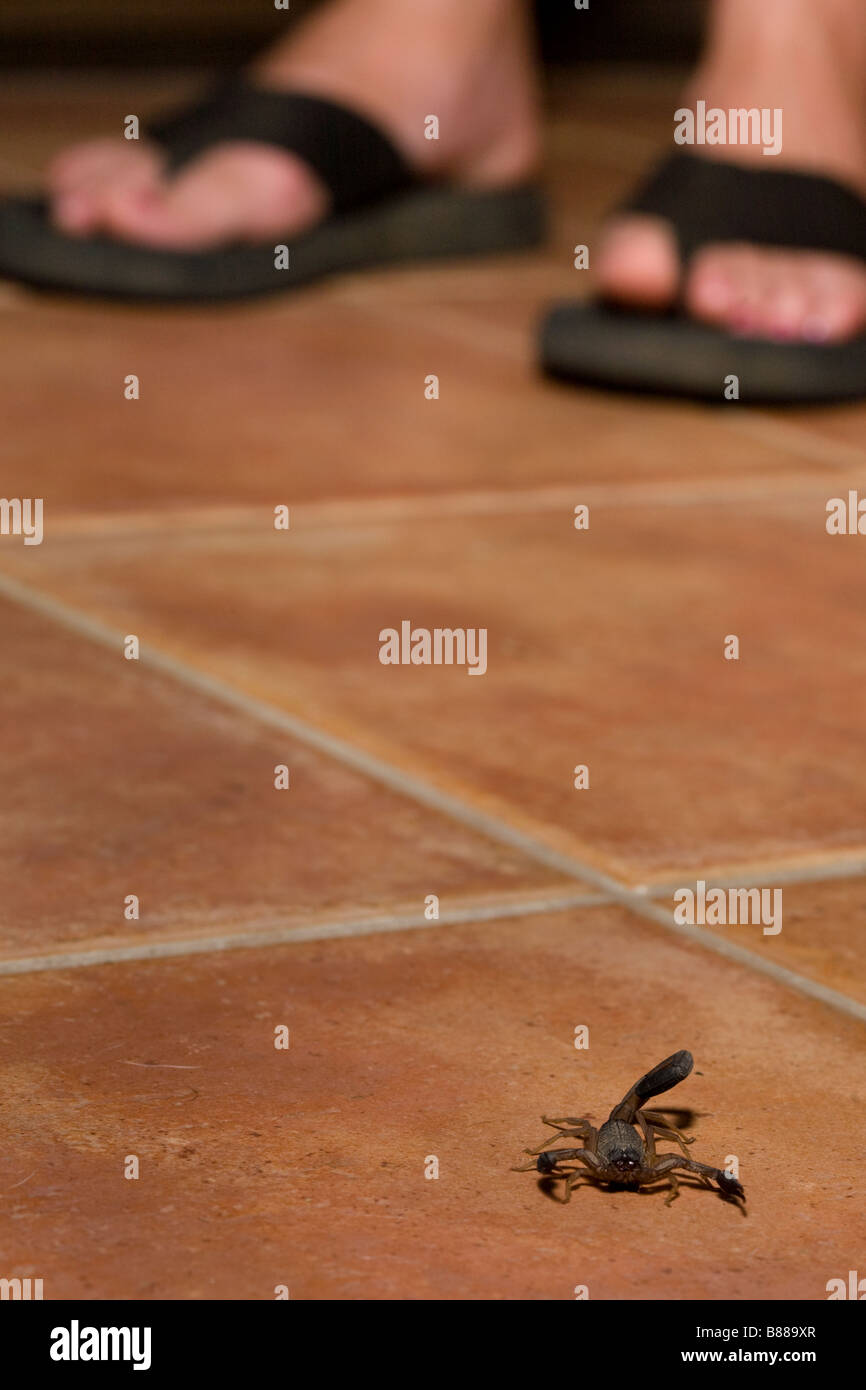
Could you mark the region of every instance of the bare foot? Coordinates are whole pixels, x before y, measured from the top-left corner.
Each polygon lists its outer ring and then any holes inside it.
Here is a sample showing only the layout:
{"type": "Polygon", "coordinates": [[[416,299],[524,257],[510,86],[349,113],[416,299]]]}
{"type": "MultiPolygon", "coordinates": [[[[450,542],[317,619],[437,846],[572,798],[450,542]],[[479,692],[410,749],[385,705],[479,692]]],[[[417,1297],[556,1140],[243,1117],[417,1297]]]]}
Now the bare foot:
{"type": "MultiPolygon", "coordinates": [[[[773,168],[784,167],[831,176],[866,198],[866,19],[861,0],[774,0],[717,0],[707,55],[681,102],[692,110],[699,99],[719,108],[782,108],[784,141],[779,156],[764,156],[760,147],[740,144],[723,147],[723,159],[773,168]]],[[[642,215],[620,215],[611,221],[596,265],[600,289],[608,298],[650,309],[666,309],[681,291],[686,308],[694,317],[736,333],[786,340],[840,341],[866,331],[866,265],[845,255],[727,243],[704,247],[692,258],[684,280],[673,230],[664,220],[642,215]]],[[[712,159],[715,146],[691,151],[712,159]]]]}
{"type": "MultiPolygon", "coordinates": [[[[343,102],[381,127],[420,174],[478,186],[515,183],[530,174],[537,159],[538,125],[534,68],[525,7],[517,0],[436,0],[333,0],[255,64],[247,76],[263,87],[317,94],[343,102]],[[425,139],[425,118],[432,114],[439,118],[439,140],[425,139]]],[[[166,249],[206,249],[229,241],[254,240],[302,231],[328,214],[329,195],[317,176],[300,159],[276,147],[245,141],[217,145],[167,179],[158,147],[117,138],[71,147],[55,159],[48,173],[53,218],[62,231],[79,236],[97,232],[166,249]]]]}

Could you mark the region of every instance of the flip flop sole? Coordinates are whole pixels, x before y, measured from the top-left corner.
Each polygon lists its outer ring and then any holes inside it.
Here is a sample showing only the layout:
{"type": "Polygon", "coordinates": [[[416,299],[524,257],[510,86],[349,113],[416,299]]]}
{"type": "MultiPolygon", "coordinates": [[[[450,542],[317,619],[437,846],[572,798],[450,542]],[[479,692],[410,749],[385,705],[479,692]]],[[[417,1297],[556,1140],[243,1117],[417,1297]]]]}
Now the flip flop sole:
{"type": "Polygon", "coordinates": [[[276,268],[278,236],[273,244],[241,245],[195,253],[157,250],[104,238],[78,238],[65,235],[53,226],[43,200],[10,199],[0,202],[0,275],[41,289],[161,302],[215,302],[290,291],[329,275],[402,262],[517,251],[540,244],[546,232],[545,201],[536,186],[523,186],[506,191],[419,189],[357,212],[333,219],[304,235],[282,243],[288,247],[288,268],[276,268]]]}
{"type": "Polygon", "coordinates": [[[672,395],[724,404],[727,379],[737,377],[740,403],[771,404],[829,403],[866,397],[866,335],[841,344],[813,345],[734,337],[679,315],[664,316],[631,313],[597,304],[562,303],[553,307],[542,324],[540,349],[543,369],[552,376],[617,390],[672,395]]]}

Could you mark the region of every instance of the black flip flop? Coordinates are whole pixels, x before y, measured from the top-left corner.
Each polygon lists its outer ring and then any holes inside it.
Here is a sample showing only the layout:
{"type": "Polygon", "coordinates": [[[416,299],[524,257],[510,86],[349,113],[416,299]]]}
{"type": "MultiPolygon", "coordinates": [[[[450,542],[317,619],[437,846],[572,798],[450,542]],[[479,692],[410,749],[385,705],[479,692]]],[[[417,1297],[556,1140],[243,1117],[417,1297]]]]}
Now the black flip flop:
{"type": "Polygon", "coordinates": [[[386,136],[358,114],[323,98],[258,89],[241,78],[232,78],[198,104],[148,128],[147,134],[167,151],[172,172],[209,147],[228,140],[258,140],[292,150],[315,170],[332,194],[332,213],[325,222],[303,235],[266,244],[236,244],[202,252],[167,252],[103,237],[69,237],[53,225],[44,199],[8,199],[0,202],[0,275],[40,288],[155,301],[217,301],[285,291],[334,273],[397,262],[513,251],[536,245],[545,234],[544,204],[537,186],[526,184],[499,190],[473,190],[418,180],[386,136]]]}
{"type": "MultiPolygon", "coordinates": [[[[554,305],[541,327],[542,367],[552,375],[587,384],[634,391],[673,394],[723,403],[729,378],[736,377],[740,401],[767,404],[819,403],[866,397],[866,334],[839,344],[792,343],[737,336],[694,321],[679,307],[668,315],[636,312],[598,303],[554,305]]],[[[667,160],[626,209],[668,218],[676,232],[684,265],[699,247],[712,243],[730,241],[845,253],[866,262],[866,202],[833,179],[793,171],[735,166],[681,153],[667,160]]]]}

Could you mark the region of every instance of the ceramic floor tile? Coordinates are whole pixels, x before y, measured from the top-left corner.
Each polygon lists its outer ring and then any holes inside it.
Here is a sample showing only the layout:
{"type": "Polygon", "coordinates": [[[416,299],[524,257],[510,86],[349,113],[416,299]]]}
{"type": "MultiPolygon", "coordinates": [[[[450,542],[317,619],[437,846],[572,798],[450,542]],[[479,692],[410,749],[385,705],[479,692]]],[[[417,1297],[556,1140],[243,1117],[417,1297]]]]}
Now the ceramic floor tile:
{"type": "Polygon", "coordinates": [[[46,1297],[273,1298],[276,1285],[288,1285],[292,1299],[395,1298],[573,1299],[575,1285],[587,1285],[592,1299],[825,1299],[827,1281],[858,1267],[863,1242],[859,1136],[838,1118],[865,1100],[861,1032],[856,1024],[771,982],[659,936],[614,908],[547,919],[109,967],[0,982],[5,1130],[0,1164],[2,1273],[43,1277],[46,1297]],[[694,1052],[695,1072],[669,1099],[692,1112],[693,1158],[719,1166],[736,1156],[748,1200],[748,1216],[713,1192],[688,1185],[669,1209],[662,1193],[613,1192],[582,1186],[567,1207],[540,1189],[535,1175],[509,1171],[543,1135],[539,1114],[591,1114],[599,1123],[642,1071],[682,1046],[694,1052]],[[589,1026],[589,1051],[574,1050],[575,1025],[589,1026]],[[273,1047],[279,1026],[289,1028],[289,1050],[273,1047]],[[129,1155],[139,1158],[139,1178],[123,1178],[129,1155]]]}
{"type": "Polygon", "coordinates": [[[57,523],[82,512],[109,520],[130,508],[168,514],[176,508],[258,506],[265,513],[278,504],[333,497],[415,496],[654,480],[692,487],[696,480],[747,480],[804,467],[782,446],[727,432],[716,412],[573,391],[541,380],[534,364],[536,323],[544,304],[564,293],[537,284],[508,311],[486,298],[465,304],[450,279],[452,301],[403,305],[380,278],[381,294],[368,282],[299,297],[293,302],[223,312],[183,310],[169,314],[14,300],[0,315],[0,336],[9,346],[4,409],[8,425],[1,448],[5,496],[41,496],[57,523]],[[140,400],[124,399],[124,381],[130,373],[139,378],[140,400]],[[439,400],[425,400],[425,382],[431,373],[439,378],[439,400]]]}
{"type": "Polygon", "coordinates": [[[860,475],[859,479],[861,496],[866,494],[866,406],[856,403],[831,408],[782,412],[772,412],[783,427],[795,426],[816,440],[816,450],[825,447],[831,450],[835,447],[841,448],[853,461],[859,457],[860,475]]]}
{"type": "MultiPolygon", "coordinates": [[[[37,297],[7,285],[0,299],[0,344],[5,343],[4,437],[0,449],[6,496],[40,495],[59,524],[73,515],[113,520],[125,508],[165,515],[191,507],[262,507],[326,497],[360,498],[651,480],[692,486],[696,477],[727,480],[788,472],[793,460],[782,446],[721,431],[719,413],[663,402],[649,403],[553,386],[539,376],[536,363],[537,321],[552,299],[587,293],[587,277],[572,268],[573,246],[585,240],[594,247],[601,213],[625,194],[633,169],[613,167],[594,130],[585,131],[565,109],[562,118],[575,133],[575,150],[553,130],[546,178],[552,190],[553,228],[549,245],[533,254],[345,277],[301,295],[225,310],[155,310],[37,297]],[[131,373],[139,378],[140,399],[125,400],[123,383],[131,373]],[[424,398],[428,376],[439,377],[439,400],[424,398]]],[[[130,109],[130,86],[119,81],[93,95],[37,87],[28,98],[20,89],[2,99],[15,139],[0,147],[0,174],[24,154],[20,131],[35,130],[41,149],[62,136],[92,134],[130,109]]],[[[145,84],[139,104],[145,113],[184,88],[166,76],[145,84]]],[[[47,154],[26,154],[37,167],[47,154]]]]}
{"type": "MultiPolygon", "coordinates": [[[[866,910],[866,879],[859,877],[812,883],[776,883],[770,873],[748,881],[764,889],[780,891],[780,898],[767,897],[765,901],[771,916],[776,901],[781,907],[781,931],[773,931],[778,922],[707,928],[729,940],[734,940],[780,965],[866,1003],[866,937],[861,926],[866,910]]],[[[695,890],[694,882],[682,885],[695,890]]]]}
{"type": "Polygon", "coordinates": [[[3,881],[0,956],[26,956],[98,943],[139,947],[164,940],[359,917],[387,909],[423,913],[425,896],[438,894],[442,912],[463,896],[473,901],[548,887],[555,881],[546,871],[297,744],[283,733],[263,728],[106,651],[2,603],[4,670],[0,748],[5,781],[0,823],[0,877],[3,881]],[[290,790],[276,791],[273,771],[278,763],[289,766],[290,790]],[[126,921],[123,907],[130,893],[140,898],[140,918],[126,921]]]}
{"type": "Polygon", "coordinates": [[[258,540],[250,535],[105,538],[98,550],[82,538],[4,551],[6,569],[109,624],[298,715],[441,787],[635,883],[720,865],[854,851],[866,843],[860,694],[866,673],[866,611],[858,599],[861,563],[857,543],[825,534],[823,493],[710,506],[593,507],[589,531],[574,531],[570,506],[550,515],[422,519],[390,526],[304,527],[258,540]],[[418,628],[487,628],[487,673],[474,679],[465,667],[381,665],[378,634],[405,621],[418,628]],[[580,763],[590,767],[590,790],[573,790],[573,769],[580,763]],[[740,660],[723,659],[729,634],[740,638],[740,660]]]}

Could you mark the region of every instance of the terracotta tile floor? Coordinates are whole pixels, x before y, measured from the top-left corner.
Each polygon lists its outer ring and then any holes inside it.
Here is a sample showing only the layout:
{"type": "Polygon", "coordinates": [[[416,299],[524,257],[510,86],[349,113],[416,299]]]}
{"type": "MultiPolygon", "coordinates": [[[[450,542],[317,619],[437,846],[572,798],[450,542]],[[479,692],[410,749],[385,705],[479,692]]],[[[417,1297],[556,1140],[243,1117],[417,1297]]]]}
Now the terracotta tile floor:
{"type": "Polygon", "coordinates": [[[859,1025],[737,966],[716,965],[710,991],[703,953],[669,942],[618,907],[404,936],[378,936],[30,976],[0,982],[4,1026],[0,1081],[15,1117],[16,1149],[3,1155],[7,1262],[48,1272],[56,1296],[268,1298],[280,1282],[297,1298],[570,1298],[579,1282],[596,1298],[821,1298],[828,1279],[857,1265],[860,1249],[860,1145],[850,1129],[834,1140],[830,1173],[815,1161],[815,1137],[847,1107],[859,1055],[859,1025]],[[534,1174],[509,1171],[541,1137],[540,1113],[601,1112],[620,1098],[648,1059],[665,1056],[686,1041],[694,1048],[699,1072],[684,1083],[678,1102],[695,1110],[693,1155],[712,1164],[737,1155],[752,1204],[747,1218],[711,1191],[686,1185],[670,1210],[661,1195],[580,1190],[565,1208],[543,1193],[534,1174]],[[791,1085],[792,1069],[808,1079],[794,1099],[809,1108],[808,1123],[791,1123],[775,1106],[791,1085]],[[581,1022],[590,1026],[590,1049],[577,1053],[570,1040],[581,1022]],[[140,1179],[124,1180],[122,1162],[131,1153],[140,1159],[140,1179]],[[289,1051],[274,1050],[274,1027],[290,1028],[289,1051]],[[429,1157],[439,1159],[439,1179],[424,1179],[429,1157]]]}
{"type": "MultiPolygon", "coordinates": [[[[548,172],[555,208],[550,246],[533,256],[346,278],[288,301],[211,313],[107,308],[0,287],[3,495],[45,498],[45,543],[0,536],[0,630],[3,639],[0,960],[0,1277],[42,1276],[47,1297],[270,1298],[281,1283],[297,1298],[570,1298],[579,1283],[595,1298],[824,1298],[826,1281],[862,1265],[863,1213],[856,1132],[836,1122],[864,1102],[866,842],[862,700],[866,622],[857,539],[826,537],[826,499],[866,485],[865,410],[762,412],[614,398],[543,383],[532,369],[532,327],[545,300],[582,290],[570,256],[663,140],[670,77],[603,70],[552,85],[548,172]],[[605,1113],[641,1071],[681,1046],[693,1050],[697,1069],[671,1101],[693,1109],[694,1156],[717,1164],[737,1156],[749,1215],[694,1187],[667,1210],[661,1196],[581,1190],[565,1208],[511,1166],[540,1134],[540,1113],[605,1113]],[[488,673],[381,666],[377,634],[407,618],[415,625],[487,628],[488,673]],[[783,928],[676,926],[672,894],[698,881],[783,890],[783,928]],[[121,398],[127,372],[141,376],[141,401],[121,398]],[[273,507],[291,506],[291,530],[273,531],[273,507]],[[573,530],[576,504],[590,505],[590,530],[573,530]],[[740,661],[723,660],[727,634],[740,636],[740,661]],[[573,790],[576,764],[590,766],[590,789],[573,790]],[[291,790],[273,788],[276,765],[290,766],[291,790]],[[123,660],[127,635],[140,638],[141,661],[123,660]],[[429,372],[440,376],[440,400],[423,399],[429,372]],[[576,1026],[590,1027],[589,1051],[574,1050],[576,1026]]],[[[154,107],[179,84],[170,76],[86,86],[17,78],[0,96],[0,170],[6,187],[32,185],[49,153],[73,133],[96,133],[120,110],[154,107]]]]}
{"type": "Polygon", "coordinates": [[[413,912],[422,921],[426,894],[439,895],[443,914],[515,894],[515,901],[559,889],[578,895],[582,888],[537,864],[528,876],[525,857],[426,810],[287,736],[190,693],[172,682],[7,603],[1,605],[5,660],[10,673],[4,697],[2,762],[7,775],[0,811],[4,954],[30,958],[69,949],[141,948],[141,944],[302,928],[314,922],[413,912]],[[140,917],[127,921],[123,903],[130,892],[140,899],[140,917]],[[289,768],[289,789],[276,790],[274,768],[289,768]]]}

